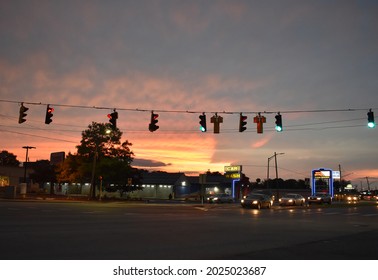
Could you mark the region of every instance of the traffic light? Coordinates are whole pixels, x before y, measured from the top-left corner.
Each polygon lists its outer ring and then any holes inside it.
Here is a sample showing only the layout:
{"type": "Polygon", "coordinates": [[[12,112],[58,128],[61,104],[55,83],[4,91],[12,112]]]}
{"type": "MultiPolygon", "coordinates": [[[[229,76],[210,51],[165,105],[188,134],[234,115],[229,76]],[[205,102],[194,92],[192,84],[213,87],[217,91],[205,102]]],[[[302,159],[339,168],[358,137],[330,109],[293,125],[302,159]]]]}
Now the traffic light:
{"type": "Polygon", "coordinates": [[[152,132],[157,131],[155,130],[159,129],[159,126],[155,125],[158,123],[158,119],[159,115],[154,113],[155,112],[151,112],[151,120],[149,126],[149,131],[152,132]]]}
{"type": "Polygon", "coordinates": [[[223,123],[223,117],[217,115],[217,113],[215,113],[215,115],[210,119],[212,124],[213,122],[214,124],[214,129],[213,133],[218,134],[220,133],[220,124],[223,123]]]}
{"type": "Polygon", "coordinates": [[[277,132],[281,132],[283,130],[282,123],[282,117],[279,112],[275,117],[276,121],[275,122],[276,125],[275,128],[277,132]]]}
{"type": "Polygon", "coordinates": [[[113,113],[107,115],[109,119],[109,121],[111,125],[112,129],[116,129],[117,127],[116,123],[118,118],[118,112],[116,112],[115,109],[113,113]]]}
{"type": "Polygon", "coordinates": [[[247,129],[246,127],[247,123],[246,119],[247,121],[247,116],[243,116],[241,112],[240,114],[239,127],[239,132],[242,132],[246,130],[247,129]]]}
{"type": "Polygon", "coordinates": [[[203,114],[199,116],[200,120],[199,125],[200,123],[200,129],[202,132],[206,132],[207,131],[206,116],[204,112],[203,114]]]}
{"type": "Polygon", "coordinates": [[[368,118],[368,126],[369,128],[373,128],[375,127],[374,114],[372,110],[371,112],[371,108],[367,114],[368,118]]]}
{"type": "Polygon", "coordinates": [[[18,123],[20,124],[26,121],[25,117],[28,115],[24,112],[28,111],[29,108],[25,107],[22,102],[21,105],[19,112],[19,119],[18,123]]]}
{"type": "Polygon", "coordinates": [[[52,113],[54,110],[55,109],[49,106],[51,105],[47,105],[45,120],[45,124],[50,124],[52,121],[53,114],[52,113]]]}
{"type": "Polygon", "coordinates": [[[258,115],[254,117],[254,123],[258,124],[257,125],[257,133],[262,134],[263,132],[263,123],[266,123],[266,118],[265,116],[261,116],[261,115],[259,112],[258,115]]]}

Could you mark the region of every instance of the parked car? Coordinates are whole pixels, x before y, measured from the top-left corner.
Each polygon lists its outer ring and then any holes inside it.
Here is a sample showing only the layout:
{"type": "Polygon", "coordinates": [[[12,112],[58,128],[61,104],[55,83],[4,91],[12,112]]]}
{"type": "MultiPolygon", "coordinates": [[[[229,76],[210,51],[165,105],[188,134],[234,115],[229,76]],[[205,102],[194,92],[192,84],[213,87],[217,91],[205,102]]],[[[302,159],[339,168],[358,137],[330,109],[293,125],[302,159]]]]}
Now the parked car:
{"type": "Polygon", "coordinates": [[[279,199],[279,204],[280,206],[291,205],[295,206],[296,205],[303,206],[305,203],[305,199],[302,195],[293,193],[288,193],[279,199]]]}
{"type": "Polygon", "coordinates": [[[234,201],[234,198],[230,195],[223,193],[221,194],[219,194],[213,195],[207,198],[208,203],[230,203],[234,201]]]}
{"type": "Polygon", "coordinates": [[[330,204],[332,203],[332,198],[329,194],[325,193],[317,193],[309,197],[308,198],[308,203],[309,205],[314,203],[319,204],[327,203],[330,204]]]}
{"type": "Polygon", "coordinates": [[[273,201],[270,196],[262,194],[250,194],[241,200],[241,206],[244,208],[253,208],[260,209],[265,207],[266,208],[271,208],[273,204],[273,201]]]}

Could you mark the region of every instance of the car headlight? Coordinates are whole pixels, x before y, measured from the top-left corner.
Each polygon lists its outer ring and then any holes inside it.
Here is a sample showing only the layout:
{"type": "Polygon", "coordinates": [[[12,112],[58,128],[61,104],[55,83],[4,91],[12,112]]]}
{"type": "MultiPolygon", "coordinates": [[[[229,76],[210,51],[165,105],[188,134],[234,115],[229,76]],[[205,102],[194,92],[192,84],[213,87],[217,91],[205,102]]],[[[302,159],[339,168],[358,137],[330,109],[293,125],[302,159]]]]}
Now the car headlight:
{"type": "Polygon", "coordinates": [[[242,198],[241,203],[244,203],[246,201],[243,199],[242,198]]]}
{"type": "Polygon", "coordinates": [[[293,202],[292,198],[291,200],[290,198],[288,202],[290,203],[293,202]]]}
{"type": "Polygon", "coordinates": [[[318,197],[318,198],[315,199],[320,200],[322,199],[318,197]]]}
{"type": "Polygon", "coordinates": [[[219,200],[219,198],[215,197],[217,198],[212,199],[215,200],[219,200]]]}
{"type": "Polygon", "coordinates": [[[280,198],[279,201],[280,202],[283,200],[280,198]]]}
{"type": "Polygon", "coordinates": [[[255,204],[258,204],[258,201],[255,200],[251,203],[255,204]]]}

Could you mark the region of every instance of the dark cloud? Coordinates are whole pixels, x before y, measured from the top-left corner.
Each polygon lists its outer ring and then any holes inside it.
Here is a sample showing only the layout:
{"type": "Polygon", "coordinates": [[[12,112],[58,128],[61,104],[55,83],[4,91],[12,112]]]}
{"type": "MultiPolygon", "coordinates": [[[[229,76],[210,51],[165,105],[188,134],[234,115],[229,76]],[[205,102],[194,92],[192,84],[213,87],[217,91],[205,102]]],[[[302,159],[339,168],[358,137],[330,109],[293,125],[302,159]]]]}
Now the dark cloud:
{"type": "Polygon", "coordinates": [[[134,159],[132,165],[136,167],[142,167],[140,168],[147,167],[164,167],[172,165],[171,163],[165,163],[160,161],[145,159],[134,159]]]}

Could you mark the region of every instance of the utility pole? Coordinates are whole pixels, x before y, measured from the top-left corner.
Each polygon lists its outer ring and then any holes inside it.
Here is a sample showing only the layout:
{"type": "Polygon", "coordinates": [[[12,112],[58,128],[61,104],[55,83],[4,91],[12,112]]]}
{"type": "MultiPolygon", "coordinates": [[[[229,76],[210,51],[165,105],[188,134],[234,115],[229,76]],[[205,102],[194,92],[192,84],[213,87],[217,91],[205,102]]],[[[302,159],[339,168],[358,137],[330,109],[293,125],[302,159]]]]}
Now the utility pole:
{"type": "Polygon", "coordinates": [[[278,153],[274,152],[274,156],[273,154],[272,156],[268,158],[267,171],[267,188],[269,188],[269,176],[270,164],[270,160],[273,158],[275,158],[275,165],[276,175],[277,187],[278,185],[278,172],[277,159],[277,155],[282,155],[285,153],[278,153]]]}
{"type": "Polygon", "coordinates": [[[31,149],[36,149],[36,147],[28,146],[23,146],[22,148],[26,149],[26,158],[24,166],[24,183],[26,183],[26,172],[27,168],[28,156],[28,150],[31,149]]]}
{"type": "Polygon", "coordinates": [[[368,191],[370,191],[370,185],[368,177],[366,177],[367,183],[368,191]]]}

